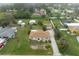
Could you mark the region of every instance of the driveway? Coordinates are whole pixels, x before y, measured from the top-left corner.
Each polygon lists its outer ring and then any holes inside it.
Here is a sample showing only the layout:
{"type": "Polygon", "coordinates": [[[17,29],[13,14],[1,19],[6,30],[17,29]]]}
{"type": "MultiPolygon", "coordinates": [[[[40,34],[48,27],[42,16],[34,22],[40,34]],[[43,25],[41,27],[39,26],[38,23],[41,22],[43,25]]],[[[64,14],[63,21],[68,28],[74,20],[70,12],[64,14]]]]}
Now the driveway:
{"type": "Polygon", "coordinates": [[[54,37],[54,31],[52,30],[48,30],[49,32],[51,43],[51,44],[53,51],[53,55],[56,56],[60,56],[61,54],[60,53],[57,45],[54,37]]]}
{"type": "MultiPolygon", "coordinates": [[[[49,31],[49,32],[51,43],[51,44],[53,51],[53,55],[56,56],[60,56],[61,54],[59,51],[56,41],[54,35],[54,30],[52,29],[47,31],[49,31]]],[[[54,24],[53,23],[51,19],[50,22],[53,26],[55,28],[54,24]]]]}

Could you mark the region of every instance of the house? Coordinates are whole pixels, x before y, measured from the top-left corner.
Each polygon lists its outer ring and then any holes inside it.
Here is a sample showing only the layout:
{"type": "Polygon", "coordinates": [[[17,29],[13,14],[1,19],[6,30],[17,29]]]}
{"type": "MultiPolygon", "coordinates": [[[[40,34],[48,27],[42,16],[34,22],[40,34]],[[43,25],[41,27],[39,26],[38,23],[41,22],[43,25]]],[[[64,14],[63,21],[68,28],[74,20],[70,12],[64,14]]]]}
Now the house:
{"type": "Polygon", "coordinates": [[[74,33],[74,32],[78,32],[79,30],[79,23],[66,23],[66,25],[67,25],[69,30],[74,33]]]}
{"type": "Polygon", "coordinates": [[[15,37],[16,29],[14,29],[11,27],[4,27],[6,28],[2,28],[0,31],[0,38],[14,38],[15,37]]]}
{"type": "Polygon", "coordinates": [[[35,9],[35,13],[32,15],[39,16],[46,15],[46,10],[42,8],[43,9],[35,9]]]}
{"type": "Polygon", "coordinates": [[[36,24],[36,20],[31,20],[30,19],[29,24],[33,25],[31,24],[36,24]]]}
{"type": "Polygon", "coordinates": [[[21,24],[22,22],[22,20],[20,20],[19,19],[18,24],[21,24]]]}
{"type": "Polygon", "coordinates": [[[15,27],[4,27],[6,28],[1,28],[0,31],[0,48],[4,47],[8,39],[13,38],[14,38],[17,31],[17,28],[15,27]]]}
{"type": "Polygon", "coordinates": [[[67,9],[66,8],[66,12],[71,13],[73,13],[75,11],[67,9]]]}
{"type": "Polygon", "coordinates": [[[64,26],[67,26],[67,23],[72,23],[72,20],[67,19],[65,20],[60,21],[62,22],[64,26]]]}
{"type": "Polygon", "coordinates": [[[44,9],[40,9],[40,14],[42,15],[46,15],[46,10],[44,9]]]}
{"type": "Polygon", "coordinates": [[[20,21],[19,19],[18,24],[19,25],[22,27],[26,26],[25,25],[25,21],[24,23],[21,19],[20,21]]]}
{"type": "Polygon", "coordinates": [[[48,31],[38,30],[31,30],[29,37],[29,39],[39,41],[43,41],[44,42],[50,40],[49,36],[49,32],[48,31]]]}
{"type": "Polygon", "coordinates": [[[24,27],[25,25],[25,23],[23,21],[20,25],[22,26],[20,27],[24,27]]]}
{"type": "Polygon", "coordinates": [[[4,38],[0,38],[0,48],[4,47],[4,46],[6,43],[6,39],[4,38]]]}

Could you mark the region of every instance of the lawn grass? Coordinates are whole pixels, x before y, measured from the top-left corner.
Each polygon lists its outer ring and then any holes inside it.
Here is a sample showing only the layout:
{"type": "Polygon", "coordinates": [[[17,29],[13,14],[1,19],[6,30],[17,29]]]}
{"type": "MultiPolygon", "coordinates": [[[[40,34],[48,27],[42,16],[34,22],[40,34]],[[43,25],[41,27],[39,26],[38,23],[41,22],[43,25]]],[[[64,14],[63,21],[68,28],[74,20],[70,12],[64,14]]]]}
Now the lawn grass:
{"type": "Polygon", "coordinates": [[[60,28],[64,28],[64,26],[60,24],[60,20],[56,19],[52,20],[55,26],[56,27],[60,28]]]}
{"type": "Polygon", "coordinates": [[[8,41],[4,48],[0,50],[0,54],[3,55],[52,55],[52,50],[53,49],[48,50],[44,50],[40,49],[34,50],[30,48],[29,38],[28,33],[28,20],[25,20],[25,22],[26,24],[27,22],[26,27],[22,28],[18,28],[18,32],[16,33],[16,37],[15,38],[8,41]],[[50,54],[47,52],[51,52],[50,54]]]}
{"type": "Polygon", "coordinates": [[[61,32],[63,36],[67,41],[69,45],[67,49],[68,50],[66,50],[63,52],[61,52],[65,55],[79,55],[79,44],[77,40],[76,41],[76,36],[68,34],[67,35],[67,31],[61,31],[61,32]]]}
{"type": "MultiPolygon", "coordinates": [[[[76,38],[76,36],[72,35],[67,33],[67,31],[60,31],[60,32],[63,38],[64,37],[66,39],[69,45],[67,49],[64,51],[59,51],[64,55],[77,55],[75,56],[79,55],[79,44],[76,38]]],[[[60,20],[53,20],[54,25],[58,27],[58,29],[63,28],[63,25],[62,27],[59,21],[60,20]]],[[[58,40],[56,40],[57,42],[58,45],[58,40]]]]}

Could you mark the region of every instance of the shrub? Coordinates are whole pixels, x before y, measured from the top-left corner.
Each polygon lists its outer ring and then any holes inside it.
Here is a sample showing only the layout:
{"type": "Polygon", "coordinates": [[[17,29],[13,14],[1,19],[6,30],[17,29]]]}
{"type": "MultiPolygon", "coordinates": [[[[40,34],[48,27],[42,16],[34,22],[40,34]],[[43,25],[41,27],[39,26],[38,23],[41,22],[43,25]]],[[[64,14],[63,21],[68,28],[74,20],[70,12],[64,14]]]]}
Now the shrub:
{"type": "Polygon", "coordinates": [[[51,44],[50,46],[49,44],[45,46],[46,49],[50,49],[51,48],[51,44]]]}

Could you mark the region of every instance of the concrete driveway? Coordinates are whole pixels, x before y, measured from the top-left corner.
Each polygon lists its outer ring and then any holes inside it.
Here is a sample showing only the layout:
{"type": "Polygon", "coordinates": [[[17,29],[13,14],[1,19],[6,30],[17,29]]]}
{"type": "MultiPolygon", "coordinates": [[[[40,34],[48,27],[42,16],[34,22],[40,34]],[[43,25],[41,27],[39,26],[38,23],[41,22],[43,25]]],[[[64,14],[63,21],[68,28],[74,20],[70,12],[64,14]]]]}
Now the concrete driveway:
{"type": "Polygon", "coordinates": [[[60,56],[61,55],[59,51],[58,47],[55,40],[53,28],[52,30],[48,30],[49,32],[51,43],[51,44],[53,51],[53,55],[56,56],[60,56]]]}

